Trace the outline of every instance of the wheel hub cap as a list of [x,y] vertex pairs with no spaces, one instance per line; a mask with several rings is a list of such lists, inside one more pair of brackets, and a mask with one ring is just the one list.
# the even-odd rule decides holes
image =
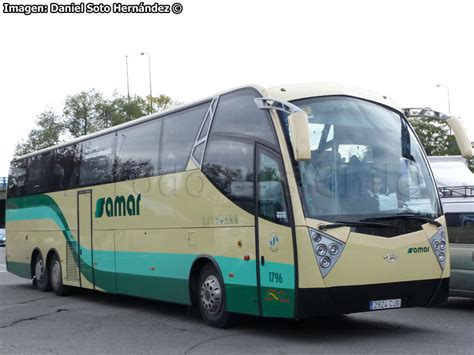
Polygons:
[[206,278],[201,287],[201,293],[200,293],[202,305],[207,312],[211,314],[215,314],[219,312],[222,304],[222,295],[221,288],[220,284],[218,280],[214,275],[211,275]]
[[37,280],[42,281],[44,277],[44,269],[43,260],[38,260],[35,266],[35,276]]
[[61,271],[59,262],[55,261],[52,268],[52,281],[55,286],[59,286],[61,282]]

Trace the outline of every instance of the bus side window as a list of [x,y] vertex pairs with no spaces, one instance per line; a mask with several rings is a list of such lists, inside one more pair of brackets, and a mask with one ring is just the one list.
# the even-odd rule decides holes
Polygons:
[[22,159],[24,160],[16,161],[12,162],[10,170],[8,181],[8,189],[7,194],[9,198],[24,196],[25,192],[26,172],[27,171],[26,166],[26,159]]
[[254,99],[258,97],[255,90],[247,88],[226,94],[220,97],[215,116],[211,129],[211,135],[239,135],[244,136],[248,139],[263,141],[262,143],[276,147],[278,147],[276,136],[269,116],[267,112],[263,110],[259,110],[254,101]]
[[115,133],[109,133],[109,134],[88,140],[81,143],[82,153],[80,167],[80,186],[85,186],[109,183],[112,182],[113,175],[114,155],[113,150],[115,139]]
[[116,175],[116,181],[121,181],[131,179],[135,179],[152,176],[158,174],[159,141],[161,129],[162,120],[156,119],[137,125],[126,128],[117,132],[116,151],[117,158]]
[[265,153],[260,153],[257,176],[258,204],[259,216],[273,222],[281,224],[288,224],[288,210],[285,196],[284,177],[281,167],[281,164],[271,156]]
[[203,120],[209,106],[209,102],[163,117],[163,124],[160,147],[159,175],[163,174],[179,172],[185,170],[190,157],[190,153]]
[[252,214],[255,214],[254,201],[254,145],[246,142],[233,140],[228,138],[211,138],[206,149],[202,171],[213,184],[227,197],[239,206]]
[[25,188],[25,194],[32,194],[43,193],[49,189],[50,163],[51,152],[47,152],[42,154],[30,157],[27,161],[27,174]]
[[80,156],[77,150],[78,145],[71,145],[56,149],[54,152],[53,163],[51,170],[52,177],[51,178],[51,191],[56,191],[64,189],[70,189],[78,187],[79,165]]

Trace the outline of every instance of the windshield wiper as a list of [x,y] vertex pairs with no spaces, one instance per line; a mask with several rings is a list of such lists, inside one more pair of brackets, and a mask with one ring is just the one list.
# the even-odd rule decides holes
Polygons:
[[394,226],[386,224],[381,223],[369,222],[362,222],[342,221],[336,221],[335,223],[325,224],[321,224],[319,227],[320,230],[333,229],[333,228],[346,227],[368,227],[387,228],[399,228],[396,226]]
[[439,227],[443,226],[439,222],[433,219],[416,214],[395,214],[397,215],[392,215],[376,217],[368,218],[363,220],[361,220],[365,222],[381,220],[402,219],[409,219],[421,221],[432,224],[438,227]]

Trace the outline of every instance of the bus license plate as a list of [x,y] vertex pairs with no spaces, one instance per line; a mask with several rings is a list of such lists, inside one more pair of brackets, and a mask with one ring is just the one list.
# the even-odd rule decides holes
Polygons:
[[370,301],[370,310],[378,310],[387,309],[400,308],[401,306],[401,299],[390,299],[388,300],[382,300]]

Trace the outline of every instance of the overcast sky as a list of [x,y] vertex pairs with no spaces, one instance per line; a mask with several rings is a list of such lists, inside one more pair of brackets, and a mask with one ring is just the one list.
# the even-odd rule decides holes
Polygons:
[[[138,54],[144,51],[150,53],[154,96],[164,92],[174,99],[187,102],[236,86],[252,83],[268,86],[288,83],[337,82],[356,85],[390,96],[402,106],[428,106],[447,113],[447,93],[445,87],[435,88],[441,82],[449,87],[451,99],[451,113],[463,118],[470,137],[474,141],[474,111],[470,87],[474,76],[473,32],[474,24],[469,1],[246,1],[212,1],[180,0],[184,8],[182,14],[130,15],[104,14],[40,14],[27,16],[0,13],[0,114],[2,125],[0,129],[0,176],[6,176],[15,145],[33,126],[37,115],[49,106],[59,111],[67,95],[94,88],[110,96],[115,89],[126,95],[125,54],[130,55],[129,70],[131,94],[148,94],[148,59]],[[29,0],[15,0],[14,3],[33,3]],[[124,0],[123,4],[141,2]]]

